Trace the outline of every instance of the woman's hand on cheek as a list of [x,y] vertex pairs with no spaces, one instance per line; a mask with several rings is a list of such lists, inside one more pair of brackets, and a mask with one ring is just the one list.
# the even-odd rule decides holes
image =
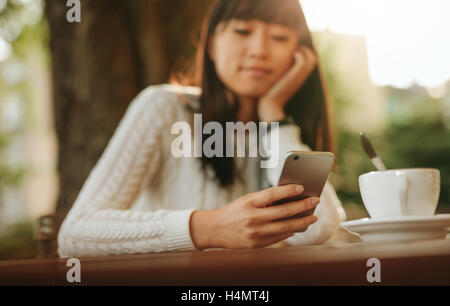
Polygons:
[[294,55],[294,63],[290,69],[280,78],[258,102],[258,115],[260,120],[269,122],[283,119],[285,116],[284,111],[284,107],[291,97],[301,88],[316,66],[317,64],[317,57],[312,50],[305,46],[299,46]]

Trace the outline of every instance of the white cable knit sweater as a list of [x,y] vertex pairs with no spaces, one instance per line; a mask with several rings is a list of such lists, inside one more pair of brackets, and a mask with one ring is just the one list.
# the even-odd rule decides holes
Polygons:
[[[133,100],[101,157],[85,182],[76,200],[60,228],[58,235],[58,252],[61,257],[76,257],[118,254],[195,250],[189,231],[190,214],[195,210],[207,210],[221,207],[244,194],[276,184],[283,158],[279,158],[279,167],[271,169],[260,169],[260,158],[235,158],[242,180],[236,180],[232,186],[227,188],[220,187],[212,178],[213,174],[212,170],[205,176],[201,169],[200,158],[188,157],[175,158],[171,153],[171,141],[179,135],[171,135],[171,127],[174,122],[188,122],[193,129],[193,111],[189,108],[198,109],[199,105],[198,96],[200,92],[199,88],[164,84],[148,87]],[[330,239],[337,229],[340,222],[345,220],[345,214],[332,186],[327,182],[315,213],[319,220],[302,233],[297,233],[285,241],[290,244],[301,245],[322,243]],[[308,146],[300,142],[300,128],[295,125],[287,125],[279,128],[279,154],[283,157],[288,150],[310,150]],[[258,178],[265,178],[260,186]]]

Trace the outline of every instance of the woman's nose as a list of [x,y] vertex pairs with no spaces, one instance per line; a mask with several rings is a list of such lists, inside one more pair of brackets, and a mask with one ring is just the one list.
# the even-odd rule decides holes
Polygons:
[[251,37],[248,48],[250,57],[257,58],[264,58],[268,57],[269,53],[268,41],[264,33],[259,32],[255,32]]

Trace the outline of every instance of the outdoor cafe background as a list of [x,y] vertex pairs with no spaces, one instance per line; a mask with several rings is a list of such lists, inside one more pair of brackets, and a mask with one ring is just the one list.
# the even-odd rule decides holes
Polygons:
[[[164,82],[172,66],[154,67],[153,62],[182,62],[185,58],[180,54],[192,54],[194,45],[183,29],[198,33],[199,21],[203,17],[210,0],[174,0],[168,1],[152,0],[129,3],[125,1],[82,0],[82,19],[80,25],[73,25],[56,17],[56,10],[66,10],[64,1],[22,0],[0,0],[0,260],[19,258],[32,258],[36,256],[35,223],[40,216],[54,213],[58,207],[67,210],[114,129],[129,100],[103,105],[87,92],[89,104],[80,105],[77,100],[66,104],[69,114],[83,113],[69,129],[83,129],[82,117],[91,120],[93,112],[106,131],[99,132],[95,122],[84,126],[85,143],[77,144],[85,154],[66,153],[75,140],[68,137],[58,139],[56,122],[62,122],[63,110],[55,108],[51,64],[69,63],[108,82],[107,72],[95,67],[99,58],[109,58],[116,46],[105,44],[108,37],[127,44],[127,38],[139,32],[142,48],[151,48],[144,43],[157,37],[165,37],[160,41],[168,49],[181,39],[185,39],[187,48],[182,50],[172,47],[169,59],[163,47],[141,59],[144,78],[129,93],[130,98],[146,85]],[[388,168],[419,167],[433,167],[441,170],[441,195],[437,212],[450,212],[450,41],[448,33],[450,26],[450,2],[445,0],[301,0],[307,20],[312,31],[326,77],[332,101],[333,126],[336,130],[339,168],[330,178],[336,189],[350,220],[367,216],[358,190],[358,175],[374,169],[359,143],[359,132],[365,132],[371,139]],[[121,14],[120,4],[153,17],[143,19],[152,22],[134,25],[134,31],[123,31],[123,25],[112,23],[112,19]],[[85,52],[87,60],[80,57],[62,58],[51,52],[49,41],[50,33],[66,43],[75,55]],[[98,24],[87,25],[82,22],[88,15],[96,17]],[[77,161],[57,168],[58,155],[66,160]],[[96,26],[110,27],[111,31],[103,32],[96,30]],[[68,73],[66,82],[80,85]],[[109,86],[96,86],[114,91],[114,84],[109,82]],[[143,10],[134,6],[145,5],[151,9]],[[92,54],[86,51],[90,47],[97,51]],[[131,59],[124,50],[124,61]],[[131,15],[120,17],[129,21]],[[83,29],[75,34],[71,29]],[[52,9],[45,10],[45,5],[51,5]]]

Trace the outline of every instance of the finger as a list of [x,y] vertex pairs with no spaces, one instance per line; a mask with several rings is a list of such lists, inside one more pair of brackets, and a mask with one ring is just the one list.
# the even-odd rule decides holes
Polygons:
[[277,186],[271,187],[258,192],[255,192],[252,196],[248,198],[247,202],[251,205],[255,207],[262,208],[276,201],[300,195],[304,191],[304,187],[302,185],[292,184],[287,184],[289,185]]
[[262,243],[262,247],[266,247],[284,240],[294,235],[296,233],[291,233],[287,234],[282,234],[270,236],[266,237]]
[[296,232],[301,232],[306,230],[309,226],[317,221],[317,217],[315,215],[311,215],[306,217],[277,221],[273,221],[262,226],[260,230],[260,235],[269,235],[286,234]]
[[316,58],[316,56],[313,50],[310,48],[304,45],[300,45],[302,46],[299,46],[298,50],[303,53],[306,58],[306,59],[311,60]]
[[305,68],[308,67],[307,60],[302,52],[299,51],[295,53],[295,62],[293,66],[290,70],[289,72],[291,77],[290,76],[289,80],[294,83],[298,83],[300,79],[300,83],[302,83],[304,78],[305,78]]
[[309,48],[305,46],[300,46],[299,50],[301,51],[305,59],[305,62],[307,66],[312,67],[316,66],[317,62],[318,62],[316,54]]
[[308,49],[307,49],[302,46],[300,46],[294,55],[295,59],[294,67],[290,71],[293,77],[290,79],[298,83],[303,84],[304,81],[309,75],[316,65],[316,61],[314,53]]
[[[316,197],[311,197],[305,199],[268,207],[263,208],[265,209],[258,210],[259,219],[262,221],[271,221],[280,219],[290,217],[295,215],[312,209],[316,207],[320,201],[320,198]],[[313,201],[316,200],[316,202]]]
[[306,63],[306,58],[302,51],[300,50],[299,50],[294,53],[294,60],[295,58],[294,66],[299,67],[303,67]]

